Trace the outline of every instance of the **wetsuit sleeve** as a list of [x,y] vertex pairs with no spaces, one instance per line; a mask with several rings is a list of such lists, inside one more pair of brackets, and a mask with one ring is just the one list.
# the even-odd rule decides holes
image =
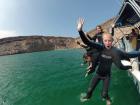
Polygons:
[[87,37],[91,40],[96,41],[97,36],[90,37],[87,33]]
[[112,27],[111,30],[111,35],[114,36],[114,27]]
[[118,68],[122,70],[125,70],[132,69],[132,66],[124,66],[122,63],[120,58],[116,52],[113,56],[113,61]]
[[87,37],[91,40],[93,39],[87,34]]
[[126,52],[124,53],[125,57],[129,58],[133,58],[138,57],[140,56],[140,52],[138,51],[132,51],[130,52]]
[[92,48],[97,48],[95,49],[102,50],[103,49],[103,45],[99,43],[93,42],[87,38],[84,32],[83,31],[79,31],[79,36],[80,34],[81,39],[83,42],[83,43]]
[[92,37],[92,40],[96,41],[97,37],[97,35],[96,35]]
[[138,51],[136,51],[126,52],[118,49],[117,51],[121,58],[122,59],[127,60],[128,58],[132,58],[139,57],[140,56],[140,52]]

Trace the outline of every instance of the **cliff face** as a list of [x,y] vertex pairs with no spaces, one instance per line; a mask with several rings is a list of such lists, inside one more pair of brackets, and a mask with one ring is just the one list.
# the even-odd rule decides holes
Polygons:
[[75,40],[74,38],[59,37],[55,37],[47,36],[49,37],[41,36],[23,36],[25,37],[21,36],[23,37],[15,37],[0,39],[0,55],[8,55],[22,53],[26,53],[40,51],[45,51],[58,49],[75,48],[77,47],[77,43],[76,45]]

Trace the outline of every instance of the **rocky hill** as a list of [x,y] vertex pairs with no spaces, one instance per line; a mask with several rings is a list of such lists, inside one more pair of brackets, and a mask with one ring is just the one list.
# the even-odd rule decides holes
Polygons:
[[66,37],[68,38],[64,37],[58,37],[46,36],[48,37],[42,36],[22,36],[18,37],[13,37],[0,39],[0,55],[9,55],[13,54],[26,53],[40,51],[45,51],[59,49],[76,48],[77,44],[76,46],[75,40],[74,38]]

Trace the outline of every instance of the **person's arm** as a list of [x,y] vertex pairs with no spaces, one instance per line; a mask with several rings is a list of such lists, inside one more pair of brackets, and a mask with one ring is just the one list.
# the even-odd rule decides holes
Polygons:
[[92,38],[93,41],[96,42],[97,42],[97,35],[95,34]]
[[86,34],[89,39],[92,40],[92,38],[87,34]]
[[114,31],[115,25],[113,24],[112,23],[111,30],[110,34],[113,36],[114,36]]
[[140,52],[138,51],[132,51],[130,52],[126,52],[125,55],[129,58],[131,58],[140,57]]
[[113,61],[114,63],[119,69],[124,70],[132,69],[132,66],[126,66],[122,64],[121,59],[118,53],[117,52],[113,54]]
[[98,49],[103,49],[103,45],[95,42],[93,42],[87,38],[85,34],[82,29],[84,22],[84,20],[83,19],[79,19],[78,23],[77,24],[77,29],[81,38],[81,39],[83,42],[85,44],[90,47]]
[[132,69],[132,66],[126,66],[121,63],[121,60],[118,60],[114,61],[115,64],[119,69],[124,70]]
[[131,58],[140,57],[140,52],[138,51],[136,51],[126,52],[118,49],[117,51],[122,59],[126,59]]
[[88,46],[79,42],[80,41],[76,41],[77,44],[84,48],[88,48]]
[[96,35],[92,37],[87,34],[86,35],[89,39],[94,41],[95,42],[97,38],[97,36]]
[[83,43],[92,48],[95,48],[100,50],[103,49],[103,45],[99,43],[90,41],[85,35],[83,31],[79,31],[79,34],[83,42]]

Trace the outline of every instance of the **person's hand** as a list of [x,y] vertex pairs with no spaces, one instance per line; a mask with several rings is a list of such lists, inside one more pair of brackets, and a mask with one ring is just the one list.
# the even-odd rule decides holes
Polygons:
[[77,22],[77,30],[80,31],[82,30],[84,22],[84,19],[80,18],[79,19]]
[[79,46],[80,44],[80,43],[77,39],[76,42]]

